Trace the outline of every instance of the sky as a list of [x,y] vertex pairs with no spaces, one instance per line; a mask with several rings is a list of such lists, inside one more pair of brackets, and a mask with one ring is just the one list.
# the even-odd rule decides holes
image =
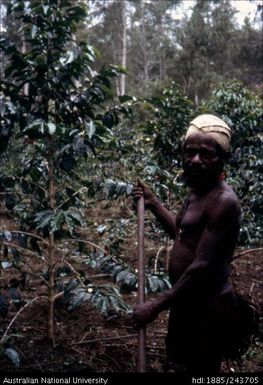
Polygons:
[[263,0],[254,0],[251,2],[252,1],[242,0],[233,0],[231,1],[233,5],[238,11],[238,14],[237,12],[236,17],[239,23],[242,24],[244,20],[245,17],[248,16],[252,21],[255,16],[256,11],[257,9],[257,5],[259,4],[263,4]]
[[[259,4],[263,4],[263,0],[255,0],[251,1],[247,0],[231,0],[231,2],[234,8],[238,11],[236,15],[236,18],[239,24],[242,25],[245,17],[247,16],[249,17],[251,21],[253,21],[257,8],[258,3]],[[195,1],[193,0],[183,0],[183,3],[181,7],[182,11],[182,13],[187,12],[185,13],[190,13],[191,11],[191,7],[194,5]]]
[[[240,26],[241,25],[242,25],[245,17],[248,16],[253,23],[255,15],[256,13],[258,3],[259,4],[263,4],[263,0],[255,0],[251,1],[247,0],[231,0],[231,2],[238,12],[237,12],[236,16],[235,16]],[[191,7],[194,5],[195,1],[193,0],[183,0],[183,2],[179,9],[181,14],[183,15],[185,13],[189,15],[191,12]],[[262,28],[262,23],[258,20],[258,25],[255,27]],[[3,10],[1,6],[1,0],[0,1],[0,17],[3,11]],[[178,8],[176,11],[176,17],[178,17]],[[0,31],[1,29],[1,19],[0,21]],[[104,2],[108,1],[110,0],[104,0],[106,1]],[[143,0],[146,1],[148,0]]]

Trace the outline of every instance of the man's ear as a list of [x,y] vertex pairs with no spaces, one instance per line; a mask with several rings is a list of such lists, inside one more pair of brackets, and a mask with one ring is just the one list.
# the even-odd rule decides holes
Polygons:
[[229,162],[231,160],[232,156],[232,155],[228,150],[227,152],[223,152],[223,161],[225,162]]

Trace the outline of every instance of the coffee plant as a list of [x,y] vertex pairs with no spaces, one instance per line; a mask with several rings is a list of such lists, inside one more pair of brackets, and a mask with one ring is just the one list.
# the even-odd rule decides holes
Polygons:
[[214,91],[210,100],[204,102],[201,108],[205,108],[208,112],[215,113],[224,120],[230,127],[232,131],[232,141],[231,156],[227,170],[227,179],[236,192],[240,200],[242,211],[242,217],[240,239],[240,243],[244,245],[256,245],[261,242],[263,209],[261,195],[263,184],[262,169],[263,165],[262,152],[262,144],[263,140],[262,131],[262,121],[263,111],[262,100],[251,92],[240,83],[234,81],[220,84]]
[[[7,17],[21,25],[18,43],[13,41],[7,31],[1,35],[0,43],[1,55],[5,58],[1,76],[1,122],[4,128],[0,133],[5,139],[0,151],[5,150],[9,141],[11,164],[6,163],[1,167],[0,180],[1,200],[19,229],[12,231],[7,229],[0,232],[1,256],[1,270],[16,269],[18,273],[0,292],[0,315],[6,317],[10,306],[17,306],[18,313],[39,298],[24,303],[20,293],[29,276],[38,277],[47,285],[47,295],[40,297],[48,300],[48,339],[54,342],[54,305],[60,300],[71,312],[87,300],[108,317],[110,310],[124,313],[130,308],[122,300],[119,289],[109,284],[94,284],[81,269],[81,264],[87,264],[88,258],[75,258],[74,252],[65,249],[64,244],[88,245],[96,250],[97,245],[79,238],[79,229],[86,225],[85,204],[86,196],[112,200],[131,193],[133,185],[127,181],[105,178],[105,171],[99,175],[98,170],[104,151],[117,151],[119,144],[113,131],[120,121],[120,116],[130,117],[132,113],[130,101],[135,101],[127,96],[119,97],[118,103],[113,103],[112,79],[124,72],[123,68],[112,65],[96,73],[92,68],[95,57],[94,49],[85,42],[75,40],[75,33],[78,23],[86,19],[85,3],[68,0],[27,1],[16,0],[7,2]],[[115,263],[115,268],[121,268],[122,278],[118,275],[115,281],[123,292],[124,282],[127,291],[136,289],[137,278],[134,272],[120,261],[116,262],[114,258],[102,262],[112,278],[114,273],[105,262]],[[147,292],[164,290],[169,284],[165,277],[148,274],[147,281]],[[19,365],[15,350],[9,347],[4,351],[15,365]],[[94,255],[93,259],[88,265],[101,270],[100,260],[101,255]],[[2,339],[2,344],[8,340],[7,330]],[[108,252],[102,251],[104,257],[108,258]],[[15,144],[17,150],[16,154],[12,151]]]
[[[1,239],[5,268],[10,264],[21,266],[23,253],[43,263],[47,270],[46,276],[42,278],[47,282],[49,307],[48,322],[48,339],[54,340],[53,316],[59,276],[57,270],[59,266],[64,264],[64,257],[59,255],[55,241],[66,234],[74,238],[76,227],[84,225],[84,214],[81,199],[82,186],[76,192],[71,182],[75,175],[76,169],[87,162],[113,136],[110,128],[116,123],[116,111],[112,112],[105,106],[112,97],[111,80],[124,71],[120,68],[113,65],[103,69],[97,74],[91,69],[95,58],[94,49],[86,43],[75,41],[74,34],[78,23],[86,18],[86,10],[83,2],[61,1],[45,1],[38,0],[29,2],[19,1],[7,1],[7,16],[21,22],[19,33],[24,44],[22,48],[17,46],[9,37],[8,32],[0,37],[1,51],[5,58],[1,84],[1,119],[6,131],[1,130],[1,135],[8,138],[11,134],[20,141],[19,165],[16,176],[1,175],[1,191],[4,191],[4,203],[16,219],[20,219],[20,232],[3,232]],[[112,290],[107,287],[92,290],[81,281],[91,302],[97,303],[95,296],[99,300]],[[68,286],[62,291],[68,296],[70,291]],[[3,301],[3,309],[7,309],[7,302]],[[113,295],[117,297],[117,288]]]

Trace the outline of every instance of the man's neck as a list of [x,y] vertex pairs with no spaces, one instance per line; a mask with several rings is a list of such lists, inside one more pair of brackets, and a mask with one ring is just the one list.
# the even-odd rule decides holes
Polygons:
[[205,181],[196,181],[196,183],[194,184],[189,184],[189,186],[193,192],[197,195],[204,195],[215,188],[218,184],[225,180],[225,177],[223,172],[221,172],[218,175]]

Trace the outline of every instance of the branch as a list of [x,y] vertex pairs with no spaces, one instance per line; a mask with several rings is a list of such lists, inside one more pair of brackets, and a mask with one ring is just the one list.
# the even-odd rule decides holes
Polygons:
[[106,253],[106,250],[105,250],[99,246],[93,243],[93,242],[82,240],[84,239],[77,239],[65,238],[64,241],[69,242],[82,242],[90,245],[100,250],[104,253]]
[[263,249],[263,248],[256,248],[254,249],[250,249],[245,251],[233,256],[233,260],[234,260],[240,257],[241,256],[245,255],[246,254],[252,253],[253,252],[262,251]]
[[65,203],[72,199],[72,197],[73,197],[83,190],[87,190],[87,186],[86,188],[85,186],[81,188],[75,192],[72,196],[68,198],[57,207],[57,210],[61,208]]
[[161,246],[156,255],[154,262],[154,273],[157,274],[157,268],[159,257],[161,252],[165,250],[167,251],[166,247],[165,246]]
[[16,231],[11,231],[7,230],[11,233],[14,233],[23,234],[36,238],[40,240],[44,243],[48,245],[49,243],[43,238],[39,236],[32,233],[29,233],[29,232],[14,230]]
[[109,337],[93,339],[76,342],[71,343],[71,347],[72,346],[83,344],[97,342],[111,340],[125,339],[128,338],[136,337],[139,335],[137,334],[128,334],[130,335],[114,337]]
[[80,276],[80,275],[69,262],[65,260],[64,262],[72,271],[77,277],[79,280],[83,288],[86,289],[85,285],[81,277]]
[[23,310],[34,302],[39,299],[47,299],[48,301],[48,297],[44,296],[39,296],[41,297],[36,297],[28,302],[18,311],[9,324],[2,338],[1,339],[0,343],[1,345],[4,341],[6,337],[8,332],[18,316],[22,313]]
[[12,243],[2,242],[3,245],[10,246],[14,248],[19,249],[23,251],[28,254],[38,258],[39,259],[46,264],[47,264],[47,262],[44,258],[44,260],[41,259],[39,255],[31,251],[17,245]]

